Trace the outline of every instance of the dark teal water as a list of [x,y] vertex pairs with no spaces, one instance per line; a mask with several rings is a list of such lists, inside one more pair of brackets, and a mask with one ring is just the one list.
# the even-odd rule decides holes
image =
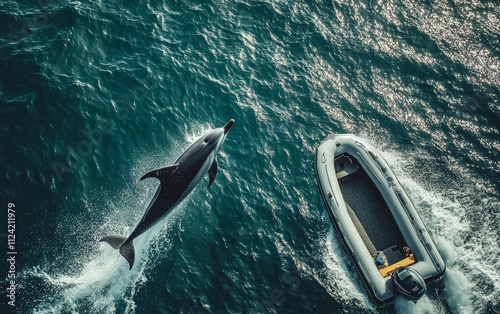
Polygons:
[[[148,0],[140,2],[20,1],[6,0],[0,4],[0,104],[1,241],[2,313],[370,313],[376,311],[332,226],[318,194],[313,167],[313,150],[328,133],[351,132],[366,138],[379,147],[409,193],[447,263],[447,272],[442,280],[430,284],[427,295],[416,304],[399,298],[381,313],[494,313],[500,306],[499,246],[500,222],[500,7],[497,1],[210,1],[164,1]],[[137,263],[130,272],[124,259],[98,239],[110,233],[128,234],[142,215],[157,188],[157,183],[138,180],[149,170],[172,163],[194,139],[213,127],[221,126],[232,117],[236,120],[219,156],[219,175],[210,190],[204,182],[179,206],[169,218],[136,241]],[[7,203],[16,204],[15,308],[7,304]]]

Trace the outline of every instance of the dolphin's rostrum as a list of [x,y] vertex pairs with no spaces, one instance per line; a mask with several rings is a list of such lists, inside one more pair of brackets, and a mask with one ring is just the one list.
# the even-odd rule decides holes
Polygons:
[[131,270],[134,263],[135,257],[133,242],[135,238],[147,230],[160,220],[163,216],[183,200],[195,187],[207,172],[209,176],[208,188],[214,181],[218,168],[216,156],[222,145],[228,132],[234,124],[234,120],[232,118],[224,127],[214,129],[208,132],[191,145],[177,160],[173,165],[151,171],[143,176],[141,180],[154,177],[160,181],[160,185],[156,193],[144,215],[132,233],[128,237],[112,235],[104,237],[99,241],[104,241],[111,245],[114,249],[118,249],[120,253],[128,262]]

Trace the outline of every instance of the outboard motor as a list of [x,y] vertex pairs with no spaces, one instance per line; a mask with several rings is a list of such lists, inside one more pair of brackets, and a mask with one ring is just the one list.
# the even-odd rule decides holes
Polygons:
[[426,289],[426,285],[424,280],[416,270],[406,267],[400,267],[394,271],[391,277],[393,283],[396,289],[404,296],[409,300],[416,301],[424,294]]

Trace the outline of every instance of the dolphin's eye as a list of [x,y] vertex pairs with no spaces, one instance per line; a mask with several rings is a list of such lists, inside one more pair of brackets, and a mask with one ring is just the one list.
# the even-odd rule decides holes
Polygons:
[[208,143],[209,142],[208,139],[205,138],[204,141],[204,143]]

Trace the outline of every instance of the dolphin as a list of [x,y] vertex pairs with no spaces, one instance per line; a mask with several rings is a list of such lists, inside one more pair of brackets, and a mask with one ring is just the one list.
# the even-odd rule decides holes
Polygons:
[[128,237],[113,235],[107,236],[101,239],[100,242],[106,242],[119,251],[129,264],[129,270],[133,267],[135,256],[135,252],[133,244],[133,240],[157,223],[164,216],[184,199],[195,187],[200,182],[204,175],[208,173],[209,178],[208,187],[210,187],[214,181],[218,170],[217,155],[229,131],[234,124],[234,120],[232,119],[222,127],[214,129],[208,132],[196,141],[177,159],[173,165],[168,166],[151,171],[143,176],[140,180],[148,178],[155,178],[160,181],[160,185],[147,210],[133,231]]

